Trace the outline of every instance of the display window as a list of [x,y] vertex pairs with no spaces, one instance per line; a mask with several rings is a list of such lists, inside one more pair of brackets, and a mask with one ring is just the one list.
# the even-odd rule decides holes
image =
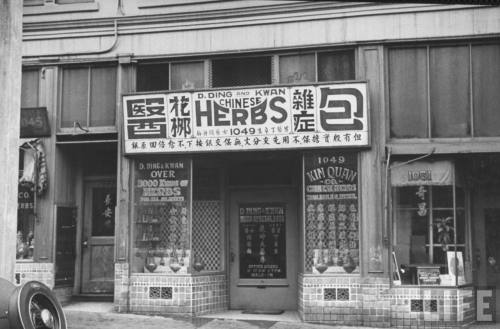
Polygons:
[[466,211],[466,199],[464,189],[456,182],[453,162],[447,161],[438,161],[434,162],[392,163],[391,177],[393,204],[393,271],[395,284],[453,286],[466,284],[471,278],[467,238],[468,230]]
[[166,275],[193,274],[223,271],[222,253],[223,239],[223,217],[220,182],[220,168],[185,157],[160,155],[137,158],[134,162],[133,182],[134,186],[134,204],[132,222],[133,231],[132,262],[132,272]]
[[155,272],[178,273],[188,273],[191,255],[191,238],[192,196],[191,161],[186,159],[163,157],[156,156],[139,159],[135,162],[134,189],[134,209],[133,224],[134,230],[133,271],[149,273]]
[[304,154],[304,191],[305,243],[306,252],[305,265],[306,272],[318,274],[360,273],[359,250],[360,241],[359,236],[359,198],[358,175],[358,155],[353,152],[326,152],[320,152]]

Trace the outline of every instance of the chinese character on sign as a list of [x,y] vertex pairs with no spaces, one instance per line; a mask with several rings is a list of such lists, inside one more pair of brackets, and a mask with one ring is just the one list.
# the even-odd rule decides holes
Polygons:
[[319,121],[321,128],[325,131],[348,130],[360,130],[364,128],[362,120],[364,115],[363,110],[363,104],[364,100],[363,95],[358,89],[354,88],[321,87],[319,90],[320,94],[319,117]]
[[295,89],[292,96],[292,103],[294,126],[294,131],[299,132],[310,132],[314,131],[314,96],[312,90],[308,89]]
[[165,102],[163,97],[151,97],[147,98],[141,98],[128,100],[126,101],[127,113],[127,118],[126,122],[129,139],[158,138],[165,138],[167,126],[165,108]]
[[171,117],[170,120],[171,124],[170,131],[171,137],[188,137],[191,133],[191,121],[190,100],[186,95],[175,95],[169,99],[169,104],[171,105],[169,113]]

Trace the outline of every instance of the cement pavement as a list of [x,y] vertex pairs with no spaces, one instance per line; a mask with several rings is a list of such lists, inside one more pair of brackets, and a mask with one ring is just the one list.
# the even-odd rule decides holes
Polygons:
[[[67,305],[63,308],[68,324],[68,329],[122,329],[126,328],[143,329],[249,329],[357,329],[375,329],[370,327],[336,326],[304,323],[294,320],[290,316],[286,317],[276,317],[274,321],[265,316],[254,316],[250,319],[244,319],[226,318],[229,317],[235,317],[233,313],[229,312],[222,318],[217,318],[217,315],[212,317],[173,317],[115,313],[113,309],[112,303],[79,303]],[[500,329],[500,324],[475,324],[469,329]]]

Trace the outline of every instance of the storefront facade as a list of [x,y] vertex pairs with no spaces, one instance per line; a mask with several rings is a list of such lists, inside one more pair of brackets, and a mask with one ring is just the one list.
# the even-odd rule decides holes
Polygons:
[[23,140],[22,193],[19,200],[17,282],[34,279],[48,283],[63,300],[80,297],[111,298],[120,312],[198,315],[234,309],[265,312],[297,311],[303,321],[353,325],[409,327],[420,324],[456,327],[479,321],[495,321],[497,312],[477,302],[480,295],[485,304],[498,293],[497,237],[498,157],[500,150],[495,87],[500,85],[497,7],[294,2],[180,2],[143,0],[111,3],[100,1],[25,1],[22,112],[46,113],[48,132],[29,131]]

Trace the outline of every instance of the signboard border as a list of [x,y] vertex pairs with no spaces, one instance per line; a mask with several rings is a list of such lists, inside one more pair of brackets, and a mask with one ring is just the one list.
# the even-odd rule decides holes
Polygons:
[[[170,155],[181,155],[186,154],[232,152],[253,152],[283,150],[298,150],[305,151],[333,149],[366,149],[372,147],[369,89],[369,84],[367,80],[347,80],[345,81],[319,82],[314,82],[303,84],[256,85],[244,86],[238,86],[211,88],[190,89],[180,90],[167,90],[123,93],[121,96],[121,104],[120,109],[123,120],[122,130],[122,149],[124,156],[149,155],[155,154],[159,155],[163,154]],[[131,139],[125,139],[126,133],[125,116],[124,111],[125,105],[124,98],[128,96],[162,95],[166,98],[170,94],[193,93],[199,92],[244,90],[251,89],[279,88],[307,87],[311,86],[315,87],[329,85],[348,85],[351,84],[364,84],[365,88],[366,122],[366,143],[358,144],[317,146],[305,147],[295,146],[262,148],[209,150],[205,149],[169,150],[168,149],[151,152],[152,151],[127,151],[126,143]],[[313,132],[312,134],[322,134],[319,132]],[[171,140],[168,137],[161,140]]]

